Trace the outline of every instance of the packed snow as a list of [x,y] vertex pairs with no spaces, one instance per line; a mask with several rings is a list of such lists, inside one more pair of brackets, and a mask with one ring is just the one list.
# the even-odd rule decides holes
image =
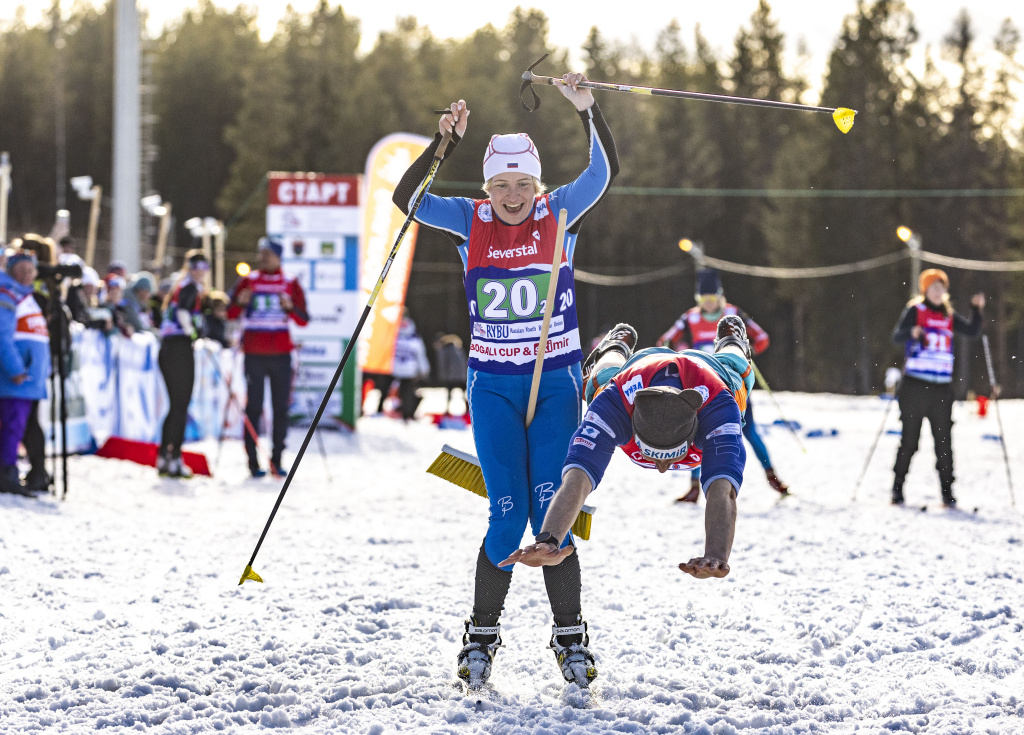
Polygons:
[[[455,658],[472,598],[473,570],[488,511],[484,500],[424,472],[444,442],[472,452],[472,433],[379,417],[362,419],[355,435],[324,433],[327,463],[313,441],[253,567],[267,582],[237,584],[281,487],[280,479],[250,480],[240,443],[227,440],[213,479],[161,480],[151,468],[89,456],[70,459],[71,485],[66,501],[0,495],[0,732],[150,731],[164,733],[245,732],[284,727],[305,733],[381,733],[403,732],[565,735],[572,733],[811,733],[836,732],[1019,733],[1024,731],[1024,519],[1010,502],[995,416],[978,417],[975,404],[955,404],[954,444],[960,512],[941,509],[930,436],[925,430],[906,485],[906,508],[887,505],[898,434],[883,432],[855,504],[850,497],[887,407],[880,398],[779,394],[785,417],[800,423],[801,449],[764,393],[756,392],[756,412],[780,476],[792,485],[793,495],[780,502],[750,451],[729,577],[696,581],[676,568],[703,550],[703,507],[672,503],[688,486],[688,475],[643,471],[618,455],[591,500],[597,507],[591,541],[580,541],[584,608],[600,673],[590,698],[564,683],[547,645],[551,621],[540,570],[517,567],[502,623],[505,646],[496,657],[491,690],[467,695],[455,677]],[[1024,496],[1024,401],[1001,403],[1012,472]],[[437,410],[442,395],[429,391],[422,409]],[[217,442],[194,445],[215,462]],[[296,451],[304,431],[294,428],[288,439]],[[890,410],[886,429],[898,430],[896,410]]]

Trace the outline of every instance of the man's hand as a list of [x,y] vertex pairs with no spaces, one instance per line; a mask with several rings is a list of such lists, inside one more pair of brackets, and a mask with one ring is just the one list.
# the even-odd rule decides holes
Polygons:
[[252,296],[252,290],[247,288],[238,292],[235,296],[234,301],[240,306],[245,307],[250,303]]
[[24,373],[13,377],[11,380],[15,385],[21,385],[29,379],[29,375],[26,373]]
[[921,340],[924,333],[922,327],[915,325],[911,331],[911,335],[914,340]]
[[467,106],[465,100],[461,100],[451,104],[449,108],[453,114],[446,114],[442,115],[439,121],[439,129],[442,135],[448,134],[453,131],[460,138],[464,137],[467,128],[470,111]]
[[558,550],[549,543],[531,544],[515,551],[506,559],[496,566],[501,567],[516,563],[522,563],[528,566],[535,567],[560,564],[564,559],[573,553],[574,547],[570,544]]
[[561,80],[555,79],[553,84],[561,93],[561,94],[572,102],[578,111],[582,111],[590,108],[595,102],[592,92],[589,88],[579,88],[578,86],[581,82],[586,81],[586,77],[580,73],[568,73],[563,76]]
[[280,306],[284,311],[288,312],[292,310],[293,306],[293,302],[291,298],[288,293],[284,292],[279,295],[279,302]]
[[706,556],[692,559],[688,562],[679,564],[680,570],[699,579],[705,579],[711,577],[721,578],[727,576],[730,570],[729,565],[724,561]]
[[984,309],[986,302],[986,298],[983,292],[979,292],[973,296],[971,300],[971,304],[980,310]]

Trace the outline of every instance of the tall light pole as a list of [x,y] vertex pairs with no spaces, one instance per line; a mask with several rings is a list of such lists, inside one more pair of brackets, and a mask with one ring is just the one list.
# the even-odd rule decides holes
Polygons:
[[922,240],[920,236],[909,228],[904,226],[897,227],[897,235],[907,246],[910,254],[911,268],[911,274],[909,286],[910,297],[912,298],[917,295],[918,289],[918,284],[921,268],[921,252]]
[[70,183],[75,190],[80,200],[91,201],[90,214],[85,254],[85,263],[92,268],[95,255],[96,241],[99,217],[101,212],[102,192],[102,186],[94,185],[91,176],[78,176],[70,179]]
[[115,69],[113,177],[113,214],[111,248],[111,258],[124,261],[130,273],[138,270],[140,263],[140,215],[137,207],[140,197],[140,150],[141,144],[140,121],[140,30],[135,0],[116,0],[115,39],[114,61]]
[[151,216],[159,218],[158,230],[152,267],[158,271],[163,268],[166,249],[166,244],[170,223],[171,204],[162,201],[160,194],[152,194],[141,199],[140,204],[145,212]]

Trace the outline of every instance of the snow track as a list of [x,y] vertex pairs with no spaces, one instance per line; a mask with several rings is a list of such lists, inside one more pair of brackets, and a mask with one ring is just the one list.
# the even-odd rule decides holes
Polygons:
[[[886,505],[897,436],[883,435],[856,505],[848,500],[885,407],[878,399],[781,394],[782,408],[805,429],[839,429],[839,436],[804,440],[805,455],[782,427],[769,429],[765,440],[794,496],[778,504],[755,460],[749,460],[729,578],[695,581],[675,567],[703,550],[703,506],[673,505],[689,476],[656,475],[617,458],[592,500],[598,507],[591,542],[580,542],[586,616],[599,672],[593,701],[568,692],[548,645],[551,622],[540,571],[517,568],[501,625],[505,646],[496,655],[491,691],[479,697],[456,688],[455,659],[472,596],[472,572],[488,513],[483,500],[423,472],[445,441],[471,451],[472,435],[376,418],[362,421],[357,437],[325,434],[335,481],[329,484],[313,444],[254,566],[267,584],[236,584],[279,490],[279,480],[248,480],[242,447],[227,445],[216,478],[174,482],[136,465],[91,457],[71,459],[72,488],[67,503],[0,495],[0,732],[254,732],[277,727],[307,733],[680,733],[963,732],[1020,733],[1024,712],[1024,518],[1009,507],[999,444],[983,437],[997,432],[993,418],[979,419],[966,404],[955,405],[956,492],[963,507],[980,507],[979,514],[902,512]],[[908,506],[938,502],[930,438],[924,436],[905,490]],[[1002,404],[1013,474],[1024,485],[1024,402]],[[758,421],[774,421],[774,407],[755,392]]]

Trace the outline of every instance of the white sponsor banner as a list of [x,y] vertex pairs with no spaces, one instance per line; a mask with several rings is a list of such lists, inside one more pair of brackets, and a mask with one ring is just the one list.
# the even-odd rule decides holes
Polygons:
[[340,362],[343,353],[342,343],[336,340],[321,340],[304,338],[302,342],[297,344],[298,355],[301,363],[329,363],[336,364]]
[[323,337],[346,338],[353,333],[364,305],[360,292],[352,291],[337,293],[320,293],[314,291],[306,294],[307,307],[310,317],[309,324],[304,328],[295,332],[298,339],[304,339],[308,336]]
[[315,265],[313,282],[315,291],[340,291],[344,289],[345,271],[344,264],[340,261],[336,261],[320,260]]
[[[470,345],[469,357],[484,362],[510,362],[518,365],[532,362],[536,360],[539,342],[530,342],[515,344],[510,344],[480,339],[474,337]],[[580,349],[578,329],[574,329],[562,335],[548,339],[544,359],[555,358]]]
[[267,208],[267,231],[278,233],[306,233],[313,232],[358,233],[362,225],[359,207],[339,206],[294,206],[274,205]]
[[[483,322],[476,322],[473,326],[474,336],[485,339],[504,341],[510,341],[526,339],[539,339],[542,332],[543,319],[527,322],[512,322],[497,324],[491,324]],[[549,336],[557,334],[564,330],[564,317],[560,315],[552,318],[549,328]]]

